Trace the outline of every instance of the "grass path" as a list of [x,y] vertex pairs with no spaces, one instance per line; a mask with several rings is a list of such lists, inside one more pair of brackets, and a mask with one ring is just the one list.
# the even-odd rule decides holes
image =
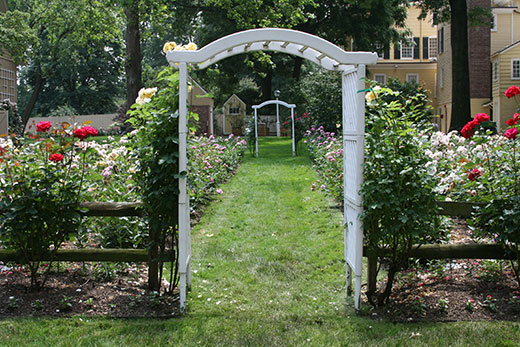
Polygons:
[[193,262],[193,285],[188,297],[188,315],[168,320],[139,319],[129,320],[76,317],[65,319],[12,319],[0,320],[0,345],[61,345],[110,346],[114,345],[157,346],[173,345],[180,346],[301,346],[516,346],[520,340],[520,325],[515,322],[466,322],[439,324],[396,324],[380,322],[356,316],[351,309],[350,300],[346,300],[343,255],[342,216],[335,204],[320,191],[311,192],[310,185],[316,178],[307,157],[290,157],[290,139],[270,139],[261,140],[260,159],[247,157],[239,171],[223,189],[224,193],[216,197],[192,232]]

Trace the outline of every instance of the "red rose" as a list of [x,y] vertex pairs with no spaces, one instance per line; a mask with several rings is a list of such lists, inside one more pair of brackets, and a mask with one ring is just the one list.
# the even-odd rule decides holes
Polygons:
[[282,124],[287,125],[289,124],[289,121],[286,121]]
[[54,162],[59,162],[63,160],[64,159],[64,155],[63,154],[56,153],[52,154],[49,158],[49,160],[50,160]]
[[82,140],[90,136],[97,136],[98,134],[97,130],[94,128],[90,126],[84,126],[84,127],[76,129],[73,132],[73,136],[78,138],[81,140]]
[[480,123],[482,122],[486,122],[490,120],[490,116],[484,113],[479,113],[475,115],[475,119]]
[[516,128],[511,128],[507,130],[506,130],[504,134],[505,137],[511,140],[517,139],[516,138],[518,133],[518,129]]
[[94,128],[90,126],[85,126],[81,128],[86,131],[86,132],[88,136],[96,136],[98,135],[98,131]]
[[87,132],[82,128],[78,128],[73,131],[73,136],[79,138],[81,140],[82,140],[88,136]]
[[42,121],[36,125],[37,131],[40,132],[45,132],[51,128],[52,126],[51,122],[49,121]]
[[472,170],[468,173],[468,178],[470,181],[474,181],[477,178],[481,176],[481,172],[477,169],[476,168]]
[[504,94],[507,98],[510,98],[519,94],[520,94],[520,89],[516,86],[512,86],[508,88]]
[[[475,127],[480,123],[478,119],[473,119],[473,120],[469,122],[462,128],[461,133],[464,138],[468,139],[472,137],[473,136]],[[478,114],[481,115],[486,115],[484,114]]]
[[518,124],[517,123],[517,119],[513,118],[512,118],[508,120],[507,119],[506,124],[510,126]]

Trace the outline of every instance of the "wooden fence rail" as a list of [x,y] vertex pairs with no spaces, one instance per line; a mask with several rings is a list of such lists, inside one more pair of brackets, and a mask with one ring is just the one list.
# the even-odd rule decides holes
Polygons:
[[[509,252],[499,245],[493,244],[426,244],[422,245],[417,245],[413,247],[410,257],[422,259],[515,259],[516,255]],[[441,209],[439,213],[441,215],[466,218],[471,217],[474,207],[483,206],[483,203],[462,202],[448,201],[440,201],[436,203]],[[364,256],[368,258],[367,271],[367,292],[373,292],[376,290],[376,284],[377,258],[368,254],[366,247],[363,251]],[[385,253],[385,249],[380,249],[380,253]]]
[[[428,259],[462,258],[487,259],[509,259],[510,256],[499,245],[485,244],[473,244],[469,245],[461,244],[456,245],[442,244],[434,244],[432,245],[423,245],[415,247],[411,255],[412,257]],[[84,249],[64,249],[58,251],[56,260],[63,261],[105,261],[109,262],[113,261],[144,262],[148,261],[148,254],[146,250],[142,249],[109,249],[88,248]],[[141,202],[82,202],[80,206],[85,216],[110,216],[114,217],[135,216],[142,216]],[[437,203],[441,209],[440,214],[450,216],[470,217],[473,207],[483,205],[478,203],[441,201]],[[0,261],[13,261],[21,259],[15,252],[8,250],[0,250]],[[171,257],[171,253],[166,255]],[[366,250],[363,254],[367,255]]]

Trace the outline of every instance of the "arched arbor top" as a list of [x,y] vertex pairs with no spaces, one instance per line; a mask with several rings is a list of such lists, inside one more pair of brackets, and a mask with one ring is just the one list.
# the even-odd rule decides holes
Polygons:
[[281,52],[307,59],[330,71],[347,71],[355,69],[355,65],[362,64],[369,65],[377,63],[377,54],[370,52],[347,52],[330,42],[314,35],[290,29],[274,28],[261,28],[248,30],[228,35],[213,42],[195,51],[169,51],[166,56],[170,65],[181,62],[196,64],[202,69],[230,56],[255,51],[270,51]]
[[257,105],[253,105],[252,108],[255,109],[259,109],[264,107],[265,106],[273,104],[278,104],[286,107],[287,108],[294,108],[297,106],[294,104],[289,104],[283,101],[279,100],[269,100]]

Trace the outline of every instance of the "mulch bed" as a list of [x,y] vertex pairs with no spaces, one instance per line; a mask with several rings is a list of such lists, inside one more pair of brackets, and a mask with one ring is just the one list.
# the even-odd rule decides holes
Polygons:
[[[39,292],[29,292],[30,275],[23,267],[0,263],[0,317],[55,316],[102,316],[128,318],[139,317],[174,317],[179,315],[178,307],[179,299],[178,294],[160,296],[147,290],[147,265],[87,263],[59,263],[59,269],[54,265],[45,287]],[[518,284],[507,262],[487,260],[446,260],[425,264],[421,264],[400,273],[397,277],[389,304],[382,307],[373,307],[365,301],[364,307],[368,307],[368,315],[374,319],[392,321],[435,321],[520,320],[520,296]],[[468,243],[475,242],[472,233],[463,220],[456,220],[450,238],[451,243]],[[384,286],[385,282],[381,280],[380,286]]]
[[[389,303],[381,307],[372,307],[368,302],[364,303],[365,307],[369,307],[368,313],[373,319],[392,321],[467,321],[490,320],[520,320],[520,292],[519,285],[511,269],[508,261],[482,260],[450,260],[446,259],[424,264],[417,263],[416,267],[403,271],[397,276]],[[450,238],[450,243],[473,243],[474,239],[472,232],[463,220],[456,219]],[[386,281],[382,281],[378,284],[380,288],[386,285]]]
[[86,316],[103,316],[127,318],[138,317],[163,317],[168,318],[178,315],[178,295],[160,295],[146,290],[147,265],[128,265],[100,264],[60,263],[60,269],[54,266],[44,288],[37,292],[29,292],[30,274],[22,267],[12,267],[0,264],[0,317],[55,316],[55,317],[79,315]]

